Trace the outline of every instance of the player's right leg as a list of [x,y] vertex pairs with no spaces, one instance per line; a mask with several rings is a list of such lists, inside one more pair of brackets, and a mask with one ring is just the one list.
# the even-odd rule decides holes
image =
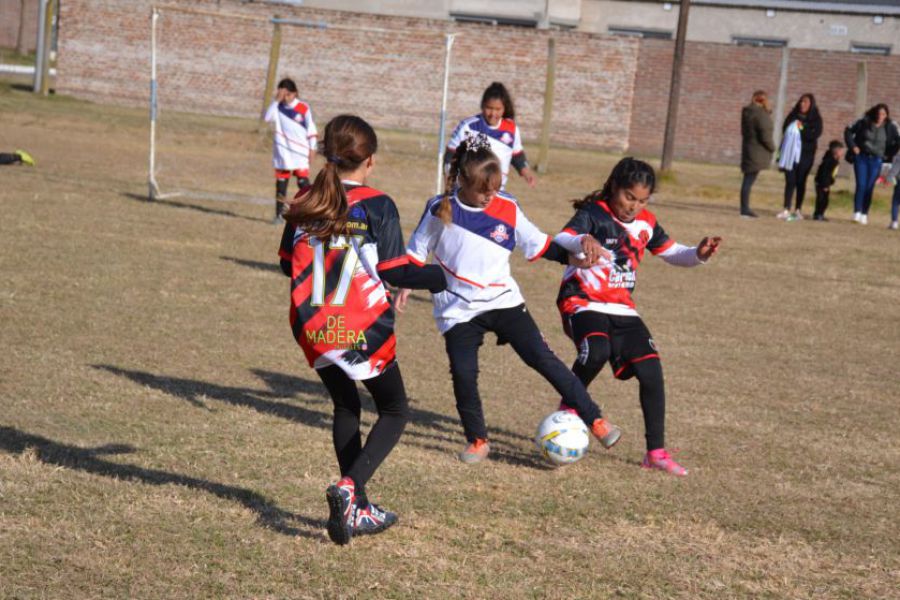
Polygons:
[[357,510],[357,486],[350,474],[350,470],[361,452],[361,437],[359,427],[361,406],[356,383],[347,376],[340,367],[334,365],[316,370],[331,397],[334,407],[334,416],[332,429],[334,446],[342,477],[337,483],[326,488],[326,497],[330,513],[327,528],[330,539],[337,544],[342,545],[349,543],[352,536]]
[[273,221],[274,224],[283,224],[283,220],[282,216],[286,206],[285,202],[291,175],[291,171],[276,169],[275,173],[276,181],[275,214]]
[[510,343],[515,351],[525,363],[543,376],[562,397],[561,407],[571,407],[598,439],[605,448],[610,448],[617,443],[621,435],[621,430],[603,418],[600,408],[592,399],[583,384],[549,347],[535,322],[524,305],[496,312],[503,313],[503,319],[498,319],[497,334]]
[[486,458],[490,449],[482,405],[478,389],[478,351],[483,342],[484,335],[487,330],[483,321],[485,315],[480,315],[470,321],[456,325],[444,333],[446,351],[449,359],[457,410],[463,426],[468,446],[458,455],[461,461],[469,464],[480,462]]

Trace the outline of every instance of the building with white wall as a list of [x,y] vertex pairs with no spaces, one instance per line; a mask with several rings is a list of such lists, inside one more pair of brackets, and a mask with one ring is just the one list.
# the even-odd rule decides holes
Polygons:
[[[900,0],[692,0],[688,39],[694,41],[846,51],[876,54],[900,54]],[[662,38],[674,38],[679,1],[648,0],[269,0],[269,2],[377,14],[482,22],[533,27],[572,28],[587,32]]]

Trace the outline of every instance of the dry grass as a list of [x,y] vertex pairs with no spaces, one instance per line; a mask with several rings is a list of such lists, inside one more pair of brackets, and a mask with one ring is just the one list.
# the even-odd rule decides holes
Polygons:
[[[60,98],[41,100],[0,86],[3,149],[24,146],[38,158],[38,168],[0,168],[2,286],[0,292],[0,596],[8,598],[371,597],[895,598],[900,566],[896,511],[900,490],[896,407],[900,350],[900,236],[886,230],[884,190],[868,229],[849,224],[846,197],[837,201],[829,224],[776,222],[779,174],[764,173],[753,202],[766,216],[751,222],[736,218],[737,169],[681,163],[659,194],[656,211],[670,234],[687,244],[713,232],[726,237],[722,255],[706,268],[679,271],[651,258],[642,271],[637,300],[664,354],[669,402],[669,442],[693,473],[682,481],[637,468],[644,441],[636,385],[601,376],[591,391],[627,434],[611,454],[595,449],[577,466],[551,471],[537,462],[530,437],[540,417],[556,406],[551,389],[504,348],[484,346],[482,388],[497,450],[494,460],[472,468],[453,460],[463,440],[455,415],[445,354],[422,296],[399,322],[401,360],[415,416],[400,445],[369,486],[378,500],[401,514],[401,524],[386,534],[337,548],[325,537],[323,489],[337,473],[330,447],[330,402],[292,340],[287,323],[287,283],[273,266],[279,232],[268,223],[270,205],[183,197],[151,204],[135,199],[145,193],[145,112],[91,105]],[[269,146],[251,122],[179,117],[166,124],[160,183],[238,197],[270,198]],[[616,157],[556,149],[551,171],[534,191],[511,184],[531,218],[548,231],[558,228],[570,213],[564,201],[597,187]],[[431,139],[384,131],[376,184],[396,197],[408,233],[432,187]],[[559,272],[552,264],[515,262],[516,274],[550,344],[568,361],[574,352],[560,331],[553,303]]]

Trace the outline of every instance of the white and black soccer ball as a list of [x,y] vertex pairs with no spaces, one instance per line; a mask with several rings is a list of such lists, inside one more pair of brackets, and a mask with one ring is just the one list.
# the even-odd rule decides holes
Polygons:
[[567,411],[558,411],[552,413],[542,420],[538,427],[535,441],[539,451],[544,458],[554,465],[559,466],[574,463],[581,459],[587,451],[590,440],[590,432],[580,417]]

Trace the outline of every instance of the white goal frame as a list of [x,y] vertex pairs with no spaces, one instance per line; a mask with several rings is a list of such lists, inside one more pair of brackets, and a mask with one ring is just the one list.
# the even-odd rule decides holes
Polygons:
[[[157,69],[157,31],[159,18],[165,12],[174,12],[210,16],[268,22],[275,26],[285,25],[315,29],[326,29],[394,34],[401,33],[409,33],[419,35],[429,35],[428,31],[345,26],[319,21],[309,21],[298,19],[267,17],[163,5],[155,5],[151,7],[150,22],[150,77],[149,118],[150,122],[148,168],[148,200],[166,199],[182,195],[181,191],[163,193],[156,178],[156,132],[159,113]],[[446,122],[452,47],[458,32],[434,32],[434,35],[442,35],[445,41],[443,84],[438,135],[437,168],[435,193],[440,194],[443,188],[444,166],[443,168],[446,140]]]

